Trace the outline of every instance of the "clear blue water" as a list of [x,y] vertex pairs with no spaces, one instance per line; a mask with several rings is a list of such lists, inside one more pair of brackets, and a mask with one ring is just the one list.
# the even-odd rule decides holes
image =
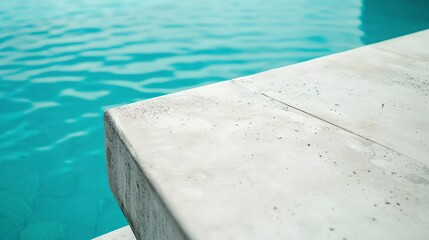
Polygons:
[[106,175],[103,139],[103,110],[110,107],[270,69],[349,49],[420,30],[429,28],[429,0],[319,0],[245,0],[202,1],[142,0],[1,0],[0,5],[0,239],[89,239],[127,224],[109,190]]

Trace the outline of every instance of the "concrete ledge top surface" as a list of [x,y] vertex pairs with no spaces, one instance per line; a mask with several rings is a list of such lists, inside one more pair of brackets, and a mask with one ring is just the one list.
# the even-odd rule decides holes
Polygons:
[[123,227],[108,233],[93,239],[94,240],[136,240],[136,239],[130,227],[128,226],[124,226],[126,227]]
[[[138,168],[142,178],[147,180],[187,238],[196,240],[237,239],[428,239],[429,231],[429,29],[418,33],[250,76],[164,96],[111,109],[106,112],[106,120],[121,139]],[[139,199],[129,204],[125,201],[120,203],[124,212],[132,212]],[[129,190],[128,183],[114,183]],[[138,213],[128,221],[132,224]],[[110,176],[118,173],[109,169]]]

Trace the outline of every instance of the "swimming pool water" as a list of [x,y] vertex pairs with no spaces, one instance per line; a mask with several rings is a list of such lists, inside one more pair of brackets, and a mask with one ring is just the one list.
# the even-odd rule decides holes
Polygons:
[[319,0],[246,0],[200,1],[146,0],[17,0],[13,1],[0,1],[0,239],[89,239],[127,224],[110,192],[107,183],[103,138],[103,112],[106,108],[166,94],[294,63],[429,28],[429,2],[424,0]]

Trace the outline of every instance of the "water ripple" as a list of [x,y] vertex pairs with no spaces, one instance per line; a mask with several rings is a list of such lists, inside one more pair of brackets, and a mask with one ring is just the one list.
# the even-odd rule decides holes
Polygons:
[[109,91],[104,90],[100,91],[95,91],[87,92],[79,91],[72,89],[65,89],[61,91],[60,96],[69,96],[78,98],[86,100],[96,100],[101,97],[105,96],[109,94]]

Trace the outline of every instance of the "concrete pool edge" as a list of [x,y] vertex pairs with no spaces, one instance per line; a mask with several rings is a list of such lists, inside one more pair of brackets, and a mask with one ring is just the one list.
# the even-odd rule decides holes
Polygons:
[[[406,162],[405,167],[411,165],[416,167],[403,174],[414,174],[419,181],[425,182],[427,175],[418,169],[427,167],[427,161],[424,157],[428,152],[424,148],[428,134],[423,127],[418,136],[402,135],[406,132],[400,132],[396,135],[389,135],[392,129],[403,127],[403,119],[399,119],[400,126],[395,122],[396,110],[385,102],[392,96],[384,95],[368,95],[368,99],[376,101],[378,96],[382,100],[379,104],[381,108],[390,107],[393,115],[381,115],[371,111],[371,103],[367,103],[371,121],[363,127],[361,122],[348,124],[344,123],[361,117],[365,119],[369,116],[349,112],[340,106],[334,111],[327,110],[332,104],[327,100],[317,98],[319,91],[310,95],[303,91],[299,91],[302,75],[318,75],[322,78],[333,79],[333,88],[325,87],[335,94],[336,87],[340,93],[348,87],[340,84],[344,80],[355,80],[366,75],[368,71],[382,71],[384,59],[393,60],[385,69],[387,73],[379,72],[375,80],[381,82],[394,78],[401,79],[406,75],[414,78],[427,79],[427,70],[429,55],[427,44],[429,40],[429,31],[427,30],[391,40],[285,67],[250,76],[169,95],[108,110],[106,125],[106,138],[109,178],[109,182],[117,200],[139,238],[160,239],[201,239],[201,233],[192,229],[192,224],[183,215],[176,202],[164,189],[165,180],[159,180],[163,175],[155,175],[150,164],[137,153],[141,144],[134,142],[138,137],[129,135],[124,128],[130,129],[134,127],[142,134],[160,134],[141,127],[138,122],[148,121],[142,112],[159,114],[159,121],[164,121],[165,117],[161,112],[170,110],[168,106],[175,107],[174,103],[184,98],[198,96],[199,101],[187,101],[186,111],[200,112],[211,108],[212,101],[219,101],[213,95],[211,99],[203,99],[198,93],[214,92],[220,94],[224,91],[228,94],[238,94],[232,100],[243,100],[256,99],[254,104],[259,102],[277,109],[283,107],[299,112],[298,116],[324,122],[322,127],[340,128],[342,136],[359,138],[378,151],[385,151],[400,157],[391,157],[393,165],[384,164],[382,168],[386,170],[396,169],[398,166],[403,167],[401,161]],[[410,119],[409,126],[405,126],[406,130],[415,130],[414,126],[427,127],[425,105],[417,105],[415,109],[421,112],[410,116],[419,116],[423,119]],[[282,85],[283,79],[289,76],[296,77],[298,80],[291,80],[290,84],[298,88],[296,96],[284,95],[285,89],[290,93],[289,86]],[[141,210],[152,212],[155,223],[145,217]],[[402,92],[397,92],[396,99],[403,100],[408,108],[407,96],[400,97]],[[363,59],[372,63],[362,67],[355,64]],[[404,136],[404,141],[392,142],[395,136]],[[425,103],[428,94],[415,97]],[[144,196],[139,189],[143,186],[149,194]],[[414,66],[421,76],[415,75],[417,71],[410,71],[410,66]],[[374,130],[374,124],[381,122],[382,126]],[[147,203],[140,200],[149,195]],[[175,119],[184,123],[190,123],[182,119]],[[426,90],[428,85],[418,85]],[[385,83],[374,88],[386,87]],[[345,61],[352,61],[345,67]],[[335,71],[329,72],[329,68],[335,68]],[[344,99],[352,104],[354,100]],[[269,79],[261,82],[261,78]],[[422,195],[423,200],[428,196]],[[159,171],[166,171],[161,167]],[[149,226],[153,230],[146,230]]]

